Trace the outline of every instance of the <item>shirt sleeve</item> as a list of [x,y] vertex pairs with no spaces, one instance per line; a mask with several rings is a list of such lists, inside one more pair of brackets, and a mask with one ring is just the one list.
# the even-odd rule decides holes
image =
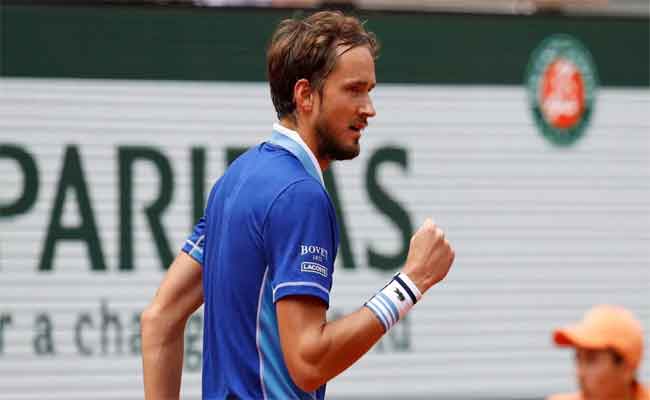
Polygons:
[[270,260],[271,282],[273,290],[273,301],[276,302],[283,297],[291,295],[306,295],[320,298],[329,308],[329,294],[331,289],[337,238],[335,216],[333,208],[327,194],[317,181],[309,179],[294,183],[280,194],[274,202],[267,216],[264,233],[264,244],[266,253]]
[[205,217],[202,217],[194,227],[194,228],[190,235],[183,245],[181,250],[189,255],[200,264],[203,265],[203,252],[205,240]]

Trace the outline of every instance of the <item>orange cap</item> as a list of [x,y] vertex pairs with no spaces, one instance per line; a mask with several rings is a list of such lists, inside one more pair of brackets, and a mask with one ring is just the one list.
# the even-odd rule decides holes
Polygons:
[[600,305],[593,308],[586,313],[582,321],[576,324],[556,330],[553,335],[555,343],[559,346],[566,346],[599,349],[611,348],[618,352],[629,365],[636,369],[642,359],[643,347],[643,331],[640,323],[631,312],[621,307],[609,305]]

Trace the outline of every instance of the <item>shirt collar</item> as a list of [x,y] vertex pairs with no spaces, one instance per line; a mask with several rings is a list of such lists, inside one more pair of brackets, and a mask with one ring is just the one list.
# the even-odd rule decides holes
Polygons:
[[[307,171],[315,177],[324,187],[324,181],[321,169],[315,156],[311,150],[296,131],[290,129],[278,123],[273,123],[273,131],[274,135],[269,141],[286,149],[296,156],[301,162]],[[283,141],[275,134],[288,138],[292,142]],[[300,146],[294,146],[291,142],[295,143]],[[275,137],[281,140],[274,140]]]

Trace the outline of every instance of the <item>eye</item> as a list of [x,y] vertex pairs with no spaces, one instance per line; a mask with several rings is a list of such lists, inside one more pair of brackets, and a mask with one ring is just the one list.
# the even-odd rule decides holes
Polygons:
[[348,86],[347,89],[350,93],[355,94],[359,94],[363,93],[364,89],[361,85],[355,85]]

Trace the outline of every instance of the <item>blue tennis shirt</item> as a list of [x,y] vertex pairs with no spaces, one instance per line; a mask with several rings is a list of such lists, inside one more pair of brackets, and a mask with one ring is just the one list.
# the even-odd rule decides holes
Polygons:
[[302,295],[318,297],[328,306],[335,258],[339,240],[334,207],[325,189],[321,172],[315,157],[296,132],[275,123],[271,139],[252,148],[235,160],[213,187],[204,214],[182,249],[203,265],[204,311],[203,374],[202,379],[203,399],[324,399],[325,385],[310,393],[304,392],[293,383],[284,361],[279,335],[275,303],[287,295]]

